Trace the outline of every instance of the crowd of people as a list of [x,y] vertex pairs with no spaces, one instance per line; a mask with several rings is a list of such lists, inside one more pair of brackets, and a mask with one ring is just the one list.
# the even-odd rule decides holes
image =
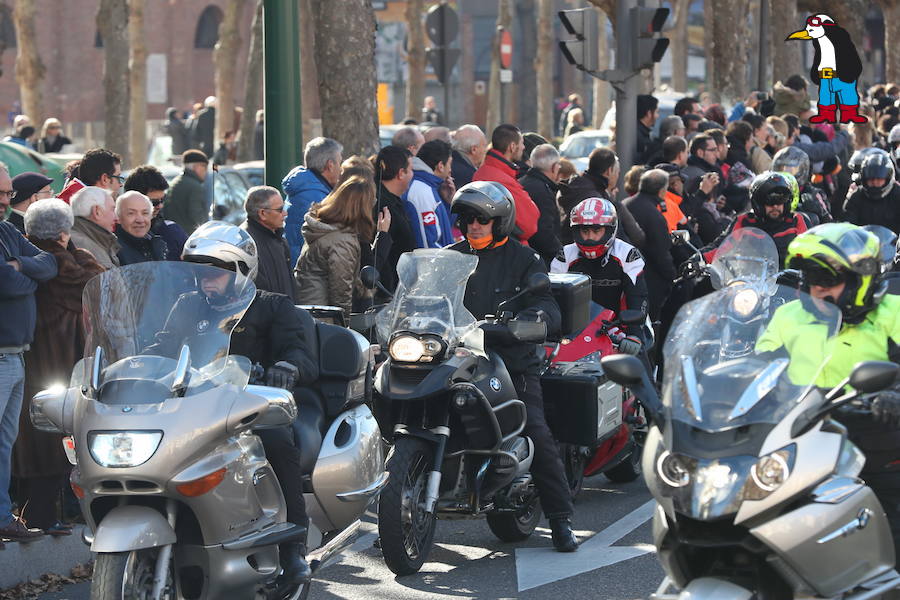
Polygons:
[[[360,267],[374,264],[387,293],[396,288],[399,255],[417,248],[452,248],[476,254],[483,265],[472,279],[494,287],[468,299],[482,313],[490,312],[483,299],[523,286],[522,275],[531,271],[578,272],[591,276],[593,300],[604,306],[645,311],[661,339],[677,311],[694,293],[690,281],[679,282],[691,267],[691,257],[671,242],[673,230],[684,230],[697,247],[711,253],[733,230],[753,226],[772,236],[784,265],[793,239],[818,225],[838,221],[900,230],[900,200],[895,171],[900,149],[900,86],[874,86],[861,108],[866,123],[808,123],[812,113],[805,79],[798,75],[776,84],[771,93],[754,92],[727,112],[708,96],[682,98],[657,127],[658,100],[649,94],[637,97],[637,148],[631,169],[621,177],[619,159],[612,147],[593,150],[585,171],[579,174],[550,141],[508,123],[487,134],[470,123],[453,130],[441,125],[433,104],[422,109],[433,122],[427,128],[407,124],[374,157],[346,156],[339,141],[318,137],[305,145],[303,163],[285,175],[281,187],[257,186],[247,192],[242,230],[255,242],[258,289],[287,296],[293,304],[332,305],[350,315],[387,299],[360,281]],[[170,184],[155,166],[138,166],[124,178],[120,156],[103,148],[92,149],[67,167],[67,190],[53,198],[52,180],[36,172],[11,176],[0,168],[0,251],[0,303],[7,317],[0,326],[0,538],[18,541],[72,533],[63,497],[68,469],[59,435],[37,432],[28,419],[28,399],[50,382],[67,381],[73,365],[83,356],[85,336],[81,319],[81,291],[89,279],[106,270],[145,261],[180,260],[188,238],[210,218],[204,185],[211,172],[215,99],[211,97],[187,127],[173,111],[166,125],[185,168]],[[552,523],[556,549],[570,551],[577,547],[570,530],[571,503],[560,501],[559,460],[542,417],[529,418],[530,436],[540,441],[537,480]],[[507,361],[532,406],[541,400],[532,390],[535,364],[517,354]],[[584,126],[584,114],[576,95],[559,120],[568,134]],[[628,326],[629,341],[637,347],[650,341],[644,325]],[[62,134],[50,122],[41,140],[56,145]],[[546,307],[532,311],[534,319],[548,318]]]

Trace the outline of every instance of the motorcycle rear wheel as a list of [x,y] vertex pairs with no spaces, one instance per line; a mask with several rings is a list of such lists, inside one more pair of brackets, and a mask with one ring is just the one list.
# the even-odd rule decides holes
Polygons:
[[489,528],[496,537],[504,542],[517,542],[522,541],[530,537],[541,519],[541,509],[539,499],[536,493],[518,512],[490,512],[486,515]]
[[409,436],[397,440],[385,467],[389,474],[388,483],[380,494],[378,510],[378,526],[382,552],[388,568],[397,575],[408,575],[418,572],[426,560],[431,549],[436,525],[435,515],[425,512],[426,491],[428,478],[434,462],[433,449],[425,441]]
[[642,474],[641,464],[642,446],[635,443],[631,453],[623,462],[604,473],[609,480],[615,483],[628,483],[637,479]]
[[[90,593],[91,600],[135,600],[152,596],[154,573],[158,549],[151,548],[129,552],[109,553],[98,553],[95,561]],[[162,595],[163,600],[176,600],[177,596],[170,567],[167,587]]]

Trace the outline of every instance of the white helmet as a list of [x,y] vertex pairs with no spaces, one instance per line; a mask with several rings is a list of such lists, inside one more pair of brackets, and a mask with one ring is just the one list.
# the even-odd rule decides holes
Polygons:
[[893,126],[888,135],[888,143],[892,145],[896,143],[900,143],[900,124]]
[[238,277],[236,283],[239,287],[243,287],[242,277],[254,281],[258,268],[258,253],[256,243],[247,232],[236,226],[219,221],[209,221],[198,228],[186,241],[182,254],[182,261],[208,264],[234,271]]

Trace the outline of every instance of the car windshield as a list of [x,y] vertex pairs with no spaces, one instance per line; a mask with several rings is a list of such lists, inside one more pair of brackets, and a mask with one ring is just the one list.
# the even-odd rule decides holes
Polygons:
[[421,249],[401,255],[397,267],[399,283],[393,299],[379,314],[375,323],[380,344],[387,344],[395,332],[404,331],[420,334],[432,334],[443,338],[451,348],[475,325],[476,319],[465,307],[463,302],[467,280],[477,266],[477,257],[447,249]]
[[122,380],[156,381],[168,386],[174,379],[178,359],[188,354],[190,361],[189,389],[195,388],[228,372],[245,382],[249,362],[230,359],[228,355],[230,340],[233,331],[255,297],[255,286],[249,279],[220,268],[186,262],[159,261],[135,264],[107,271],[89,281],[83,292],[83,311],[87,333],[85,357],[93,357],[98,347],[102,353],[101,384]]
[[571,137],[562,144],[560,148],[560,155],[566,158],[577,158],[589,156],[592,151],[597,148],[607,146],[609,142],[609,137],[605,135],[596,135],[590,136],[584,135]]
[[736,283],[685,305],[679,312],[665,346],[666,365],[663,386],[663,401],[672,419],[706,431],[721,431],[755,423],[778,423],[805,394],[809,386],[827,384],[824,370],[831,356],[834,337],[841,325],[841,313],[833,304],[815,299],[792,288],[775,286],[768,296],[753,286]]

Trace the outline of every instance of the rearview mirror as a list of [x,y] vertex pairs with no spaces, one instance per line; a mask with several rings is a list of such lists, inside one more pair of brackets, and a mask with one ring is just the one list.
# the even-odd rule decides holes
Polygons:
[[367,265],[362,268],[359,275],[362,285],[367,289],[374,290],[379,279],[379,273],[375,267],[371,265]]
[[644,375],[645,368],[639,359],[631,355],[619,354],[605,356],[601,360],[601,365],[606,375],[614,382],[623,386],[633,386],[642,383]]
[[690,241],[689,233],[684,230],[675,230],[670,233],[672,243],[676,245],[687,243]]
[[619,312],[619,321],[624,324],[629,325],[640,323],[646,319],[646,315],[643,311],[635,309],[627,309]]
[[530,294],[541,295],[549,293],[551,289],[551,282],[549,276],[545,273],[540,272],[536,273],[533,273],[529,278],[527,286],[527,290]]
[[292,424],[297,415],[297,408],[291,392],[278,388],[254,385],[247,385],[247,391],[265,399],[268,403],[265,408],[252,422],[252,429],[263,429],[283,427]]
[[892,362],[884,361],[867,361],[858,363],[850,374],[849,381],[850,386],[863,393],[872,393],[883,390],[895,382],[900,366]]

